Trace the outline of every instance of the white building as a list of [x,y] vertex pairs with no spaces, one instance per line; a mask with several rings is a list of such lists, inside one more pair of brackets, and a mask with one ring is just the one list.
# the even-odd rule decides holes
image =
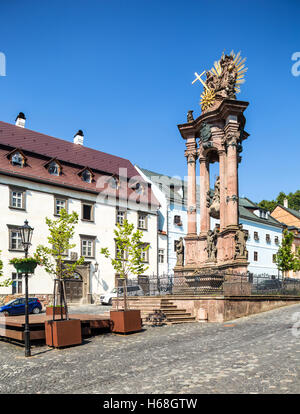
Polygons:
[[[152,189],[161,206],[159,213],[159,231],[158,248],[160,261],[159,266],[159,274],[167,273],[172,275],[176,260],[175,245],[180,237],[185,237],[187,233],[187,183],[183,180],[156,173],[135,165],[136,168],[143,178],[152,184]],[[248,233],[247,247],[249,264],[248,269],[251,273],[262,274],[277,275],[278,271],[274,258],[282,239],[282,224],[270,216],[269,212],[259,208],[257,205],[246,198],[239,198],[239,221]],[[200,213],[199,199],[200,189],[197,185],[197,223],[200,223]],[[211,229],[220,221],[211,218]]]
[[[100,254],[101,247],[108,247],[111,252],[115,252],[114,230],[116,223],[126,219],[144,232],[143,241],[150,245],[144,260],[149,267],[145,275],[157,274],[157,210],[159,205],[151,190],[151,186],[140,176],[128,160],[85,147],[83,143],[83,133],[79,130],[72,142],[55,138],[24,128],[25,120],[24,114],[20,113],[16,121],[16,125],[0,122],[0,244],[1,256],[4,266],[4,278],[12,278],[14,282],[13,286],[0,288],[0,294],[13,294],[24,293],[23,279],[17,276],[13,266],[8,263],[12,257],[23,257],[24,253],[22,249],[18,227],[24,224],[26,218],[34,230],[29,254],[33,254],[39,244],[47,245],[48,228],[45,222],[45,217],[53,219],[57,217],[61,208],[66,208],[68,212],[76,211],[80,217],[75,229],[76,233],[72,242],[76,243],[76,247],[67,253],[67,258],[71,261],[84,255],[85,263],[77,269],[77,282],[67,282],[67,299],[72,302],[90,303],[102,293],[112,289],[115,285],[116,276],[110,261]],[[29,293],[36,295],[53,293],[53,279],[39,265],[34,274],[29,279]]]
[[248,258],[249,264],[248,269],[251,273],[258,274],[265,274],[277,276],[278,272],[277,266],[274,259],[282,240],[282,234],[283,228],[282,224],[272,217],[269,212],[261,208],[256,204],[246,198],[240,198],[239,203],[239,213],[240,223],[243,224],[243,229],[248,232],[247,248],[248,252]]

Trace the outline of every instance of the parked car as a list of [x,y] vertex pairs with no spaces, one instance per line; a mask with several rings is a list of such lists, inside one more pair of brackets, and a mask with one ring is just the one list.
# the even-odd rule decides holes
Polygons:
[[[112,299],[118,296],[122,297],[124,293],[124,291],[123,287],[118,287],[120,288],[115,288],[110,292],[100,296],[100,300],[101,304],[103,304],[112,305]],[[143,296],[144,292],[142,288],[138,285],[135,285],[131,286],[127,286],[127,295],[130,296]]]
[[278,290],[282,288],[282,283],[280,280],[276,279],[269,279],[261,281],[257,285],[257,290]]
[[[17,298],[19,299],[14,299],[4,305],[0,307],[0,315],[3,314],[4,316],[19,315],[25,314],[25,298]],[[42,306],[38,298],[28,298],[28,309],[29,313],[38,314],[42,311]]]

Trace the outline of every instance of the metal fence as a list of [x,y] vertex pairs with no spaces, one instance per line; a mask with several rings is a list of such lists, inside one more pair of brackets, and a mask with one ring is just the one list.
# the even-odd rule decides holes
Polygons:
[[[224,295],[228,296],[235,295],[287,295],[300,296],[300,279],[289,279],[279,276],[264,274],[255,274],[248,272],[243,274],[239,273],[235,273],[208,271],[190,275],[167,274],[146,276],[141,276],[136,279],[127,279],[127,296],[150,296],[173,295]],[[118,296],[123,297],[123,279],[118,279]]]

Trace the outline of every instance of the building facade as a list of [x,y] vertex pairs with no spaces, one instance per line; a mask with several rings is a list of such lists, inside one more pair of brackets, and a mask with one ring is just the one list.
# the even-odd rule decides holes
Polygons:
[[[0,294],[24,294],[24,283],[21,277],[16,274],[13,266],[8,263],[12,257],[24,257],[18,226],[22,226],[26,218],[34,230],[29,254],[33,254],[39,244],[47,245],[48,227],[45,221],[46,217],[56,219],[63,207],[70,213],[74,211],[79,215],[79,221],[75,228],[75,234],[72,242],[77,246],[71,251],[65,252],[67,260],[71,262],[82,256],[85,260],[84,264],[78,267],[73,281],[67,283],[67,297],[70,302],[90,303],[96,300],[99,295],[112,289],[116,282],[116,275],[110,261],[100,254],[100,249],[107,246],[112,253],[116,251],[114,230],[116,223],[127,219],[143,232],[143,242],[150,245],[144,260],[149,267],[144,276],[157,272],[158,243],[157,230],[157,211],[159,204],[154,195],[149,184],[142,178],[128,160],[85,147],[83,143],[83,133],[79,130],[72,142],[51,137],[25,128],[25,117],[20,114],[16,121],[16,125],[0,122],[0,244],[1,256],[4,266],[4,278],[13,280],[12,286],[0,288]],[[37,295],[42,294],[51,294],[53,290],[53,279],[39,265],[34,274],[29,279],[29,293]]]
[[[277,205],[271,214],[275,219],[281,222],[285,229],[293,233],[294,239],[292,245],[292,250],[294,254],[300,247],[300,211],[295,210],[288,207],[288,201],[286,198],[284,201],[284,206],[280,205]],[[291,270],[286,272],[286,276],[290,278],[295,278],[300,279],[300,271],[295,271]]]

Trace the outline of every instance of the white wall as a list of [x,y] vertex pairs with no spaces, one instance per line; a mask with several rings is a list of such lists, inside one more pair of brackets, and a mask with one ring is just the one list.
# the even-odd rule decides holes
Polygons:
[[[246,245],[248,252],[248,259],[249,263],[248,270],[253,273],[258,274],[266,273],[270,275],[278,275],[278,270],[276,264],[277,263],[273,263],[273,255],[277,253],[279,245],[276,245],[274,240],[277,235],[280,244],[282,239],[282,229],[274,226],[270,226],[258,223],[251,222],[250,220],[241,219],[239,223],[243,224],[243,229],[248,231],[250,237],[247,241]],[[266,243],[266,234],[270,234],[271,243]],[[254,241],[254,232],[257,232],[259,237],[259,241]],[[258,252],[258,261],[254,261],[254,252]]]
[[[92,263],[90,279],[91,293],[98,294],[113,289],[115,281],[115,273],[109,260],[99,253],[102,247],[108,247],[111,252],[115,253],[114,233],[116,217],[116,206],[109,201],[95,204],[94,217],[94,222],[81,221],[81,200],[97,202],[96,195],[33,182],[0,175],[0,244],[1,256],[4,266],[4,277],[9,279],[14,271],[14,266],[7,264],[12,257],[23,257],[23,252],[8,251],[9,245],[9,234],[7,224],[22,226],[26,218],[34,230],[29,254],[33,254],[38,244],[47,244],[48,228],[45,222],[45,217],[55,219],[54,212],[54,193],[68,197],[68,212],[76,211],[80,217],[75,229],[74,243],[76,247],[70,250],[76,252],[80,258],[80,234],[96,236],[95,252],[95,259],[85,258]],[[150,243],[149,256],[149,269],[145,272],[146,276],[157,272],[157,216],[156,211],[150,211],[148,206],[131,202],[125,204],[128,208],[127,215],[128,221],[137,227],[138,211],[146,211],[148,215],[148,230],[143,230],[144,236],[142,241]],[[43,294],[52,293],[53,287],[53,280],[42,267],[37,267],[34,275],[29,278],[29,294]],[[26,188],[26,211],[9,208],[9,185],[14,185]],[[12,286],[5,288],[0,288],[0,293],[12,293]],[[98,273],[93,273],[93,266],[97,261],[99,265]]]

